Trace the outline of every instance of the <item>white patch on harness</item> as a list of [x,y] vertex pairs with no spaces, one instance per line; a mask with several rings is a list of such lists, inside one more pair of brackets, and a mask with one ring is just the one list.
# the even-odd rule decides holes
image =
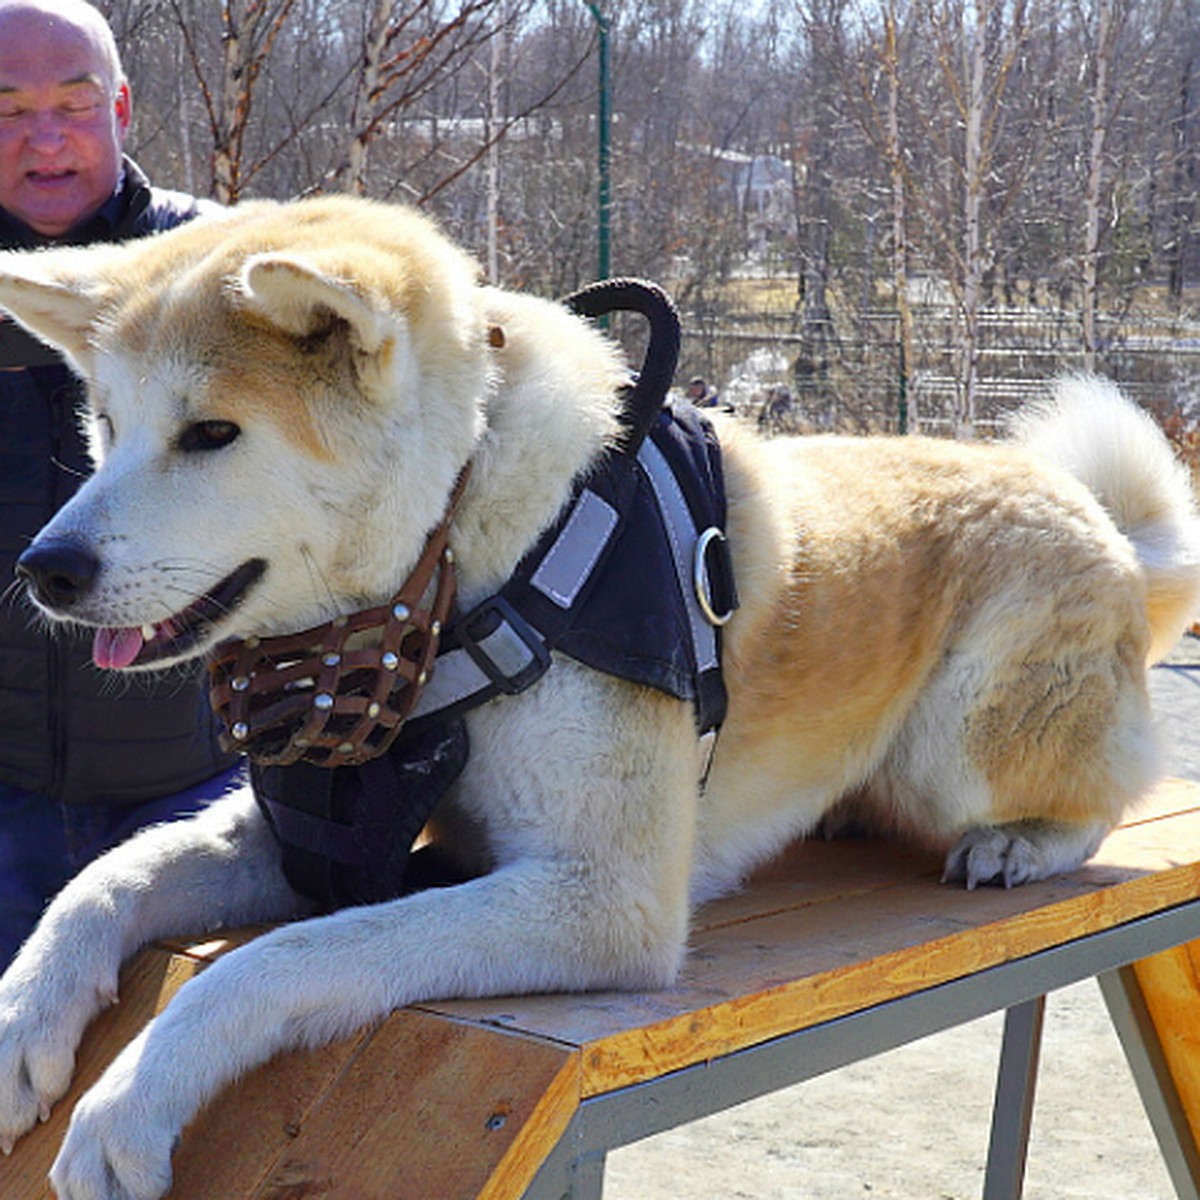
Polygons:
[[580,495],[565,525],[531,578],[531,584],[562,609],[569,609],[594,568],[618,521],[617,511],[597,494],[585,489]]

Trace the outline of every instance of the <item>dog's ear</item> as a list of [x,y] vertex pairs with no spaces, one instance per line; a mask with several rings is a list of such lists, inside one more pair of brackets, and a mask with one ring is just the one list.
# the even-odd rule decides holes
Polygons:
[[396,315],[375,305],[361,295],[345,280],[324,272],[312,263],[289,255],[270,253],[250,257],[242,271],[241,290],[247,306],[281,330],[302,342],[315,343],[341,326],[347,330],[352,348],[370,358],[386,353],[402,327]]
[[37,337],[62,353],[80,374],[90,376],[94,359],[92,338],[102,310],[111,294],[110,274],[105,270],[117,248],[104,246],[87,248],[65,248],[41,251],[15,251],[0,253],[0,308]]

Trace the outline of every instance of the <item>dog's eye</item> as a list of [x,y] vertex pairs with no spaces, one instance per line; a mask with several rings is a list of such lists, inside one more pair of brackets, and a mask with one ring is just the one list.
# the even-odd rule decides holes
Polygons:
[[178,440],[179,449],[186,452],[194,452],[211,451],[223,448],[235,440],[240,434],[240,427],[234,422],[226,420],[207,420],[196,422],[190,425],[183,431]]

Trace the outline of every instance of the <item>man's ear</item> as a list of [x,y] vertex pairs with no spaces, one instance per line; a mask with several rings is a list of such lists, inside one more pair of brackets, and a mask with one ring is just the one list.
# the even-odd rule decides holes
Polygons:
[[132,99],[130,89],[127,81],[121,80],[117,87],[114,99],[114,113],[120,140],[123,145],[132,121]]
[[315,339],[343,327],[355,356],[360,383],[370,395],[387,380],[398,343],[406,338],[407,326],[400,315],[360,294],[350,283],[301,258],[276,252],[250,257],[242,271],[240,281],[243,300],[247,308],[295,339]]
[[80,374],[90,377],[94,363],[93,337],[100,314],[111,294],[110,278],[100,268],[110,260],[114,247],[65,248],[40,251],[13,251],[0,253],[0,308],[39,338],[62,353]]

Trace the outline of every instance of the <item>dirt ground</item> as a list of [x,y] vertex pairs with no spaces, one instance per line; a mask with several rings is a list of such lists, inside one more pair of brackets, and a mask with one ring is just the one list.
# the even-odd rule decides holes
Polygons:
[[[609,1158],[604,1197],[609,1200],[976,1200],[981,1194],[1003,1017],[998,1013],[613,1153]],[[1042,1060],[1025,1187],[1025,1200],[1173,1200],[1175,1195],[1096,984],[1089,981],[1052,994],[1048,1000]],[[1189,636],[1151,677],[1151,689],[1173,774],[1200,780],[1200,640]]]

